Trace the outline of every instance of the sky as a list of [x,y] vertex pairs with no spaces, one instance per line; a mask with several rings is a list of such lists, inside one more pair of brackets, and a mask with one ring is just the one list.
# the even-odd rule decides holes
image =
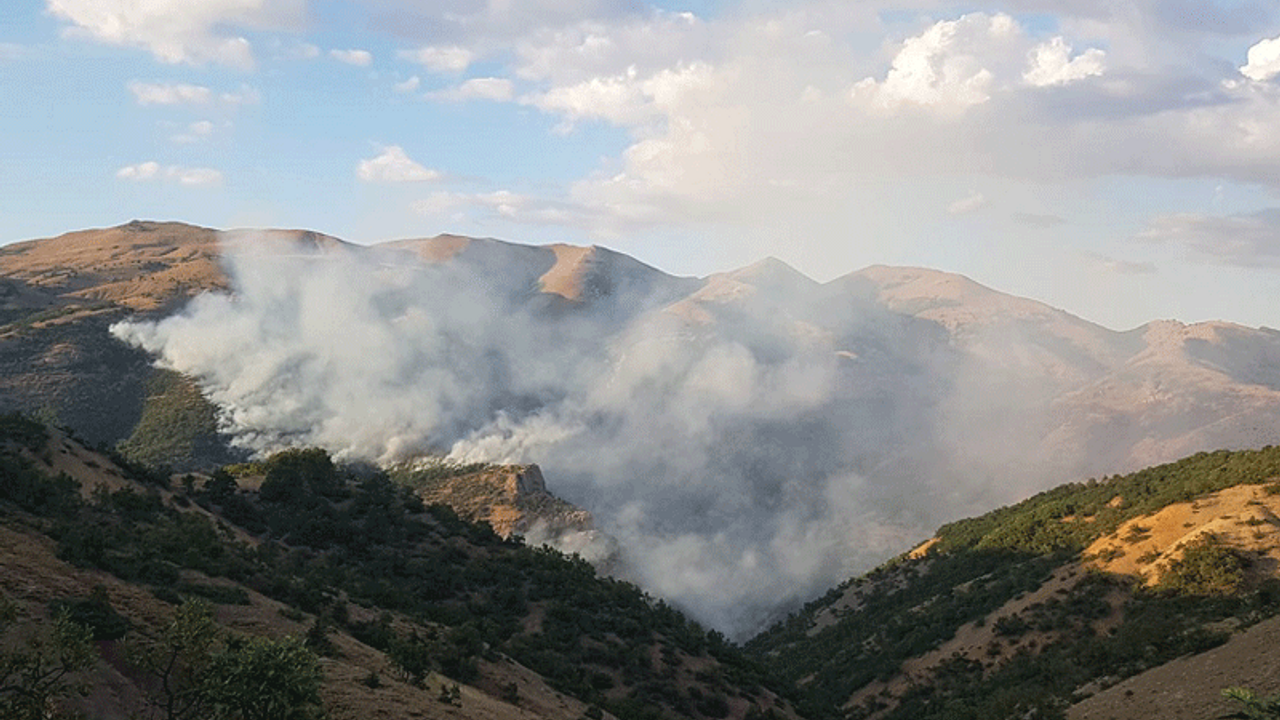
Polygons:
[[673,274],[702,276],[774,256],[823,282],[871,264],[917,265],[958,272],[1003,291],[1028,296],[1121,331],[1156,318],[1221,319],[1280,328],[1280,5],[1271,0],[1009,0],[1002,2],[760,0],[651,3],[633,0],[12,0],[0,16],[0,243],[143,219],[174,219],[212,227],[302,227],[363,243],[448,232],[530,243],[598,244],[620,250]]

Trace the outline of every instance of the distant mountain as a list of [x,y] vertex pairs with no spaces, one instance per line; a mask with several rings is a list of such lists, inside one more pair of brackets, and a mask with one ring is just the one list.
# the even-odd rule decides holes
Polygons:
[[598,529],[618,540],[631,578],[739,638],[829,586],[892,555],[939,523],[1008,503],[1067,480],[1135,469],[1205,449],[1258,447],[1280,439],[1280,332],[1219,323],[1154,322],[1126,332],[1112,331],[1041,303],[1000,293],[957,275],[927,269],[874,266],[820,284],[775,259],[703,278],[676,277],[602,247],[536,246],[449,235],[364,246],[301,230],[214,230],[173,223],[139,222],[4,246],[0,257],[0,407],[25,409],[141,461],[192,470],[287,446],[320,446],[340,456],[392,463],[424,454],[447,455],[453,463],[539,464],[553,493],[590,512]]

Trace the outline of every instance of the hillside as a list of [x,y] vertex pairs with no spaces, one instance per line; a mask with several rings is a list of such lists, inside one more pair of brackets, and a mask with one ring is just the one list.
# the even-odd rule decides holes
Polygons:
[[[244,490],[225,472],[176,482],[88,450],[73,439],[17,416],[5,416],[0,443],[0,591],[5,605],[17,613],[17,634],[3,634],[11,644],[49,625],[53,608],[69,606],[99,633],[86,668],[72,676],[89,691],[84,699],[67,701],[96,718],[122,718],[151,706],[158,693],[136,655],[140,647],[159,647],[194,599],[212,605],[217,632],[275,642],[302,637],[321,674],[320,699],[330,718],[384,717],[469,718],[698,718],[795,717],[787,702],[768,688],[777,685],[737,649],[627,584],[598,577],[584,562],[496,536],[486,527],[467,524],[443,506],[426,507],[381,473],[352,475],[319,451],[293,451],[267,459],[260,489]],[[15,697],[8,684],[0,689],[0,707]]]
[[1280,448],[1206,453],[1132,474],[1061,486],[1015,505],[941,527],[934,538],[867,575],[849,580],[747,645],[799,686],[805,699],[800,707],[811,717],[884,718],[1002,717],[1139,718],[1204,718],[1232,709],[1221,690],[1246,683],[1263,694],[1280,691],[1280,680],[1258,669],[1255,649],[1280,638],[1280,551]]

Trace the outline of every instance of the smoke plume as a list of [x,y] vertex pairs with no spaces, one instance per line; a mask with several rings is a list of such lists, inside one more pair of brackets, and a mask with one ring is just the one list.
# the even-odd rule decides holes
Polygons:
[[[411,247],[315,249],[243,236],[224,252],[233,293],[201,295],[181,313],[156,322],[125,322],[112,327],[116,337],[152,352],[160,364],[198,378],[236,444],[257,452],[302,445],[323,446],[341,457],[391,462],[424,453],[446,453],[457,461],[540,462],[552,491],[592,512],[600,528],[618,540],[627,572],[647,589],[736,638],[745,636],[782,611],[922,539],[940,521],[1013,499],[1048,482],[1023,444],[1044,433],[1034,422],[1044,400],[1011,382],[959,354],[942,326],[886,309],[857,277],[819,285],[775,260],[705,280],[672,278],[623,256],[592,248],[567,277],[573,292],[544,292],[557,259],[552,250],[473,240],[446,261],[426,261]],[[1019,460],[1027,475],[996,479],[984,453],[1001,463]]]

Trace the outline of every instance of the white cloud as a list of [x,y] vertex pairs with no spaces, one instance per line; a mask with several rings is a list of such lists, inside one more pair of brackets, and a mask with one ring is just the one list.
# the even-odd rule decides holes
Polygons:
[[1177,213],[1158,216],[1137,237],[1142,240],[1180,245],[1192,251],[1203,260],[1221,264],[1248,267],[1280,267],[1280,208],[1268,208],[1253,213],[1229,215],[1210,215],[1195,213]]
[[357,177],[366,182],[417,182],[434,181],[440,179],[441,173],[423,166],[409,158],[401,146],[386,146],[380,155],[373,158],[360,161],[357,167]]
[[213,132],[215,128],[214,124],[208,120],[201,120],[190,123],[186,128],[184,132],[171,136],[171,140],[178,143],[194,143],[206,140]]
[[373,60],[372,54],[366,50],[358,49],[331,49],[328,54],[335,59],[343,63],[359,67],[366,67],[372,64]]
[[26,48],[19,44],[8,42],[0,42],[0,61],[10,61],[18,59],[26,54]]
[[54,16],[71,23],[70,33],[91,37],[110,44],[145,48],[162,62],[201,64],[211,62],[246,69],[254,67],[254,59],[250,42],[240,33],[244,31],[300,26],[305,14],[305,0],[149,0],[143,3],[132,0],[46,0],[47,10]]
[[218,184],[224,179],[222,173],[212,168],[190,168],[173,165],[163,166],[153,160],[120,168],[116,173],[117,178],[136,182],[147,181],[158,181],[173,182],[188,186],[202,186]]
[[1040,87],[1068,84],[1087,77],[1103,75],[1105,68],[1105,52],[1092,47],[1074,58],[1070,56],[1072,49],[1060,35],[1033,48],[1028,57],[1028,67],[1022,78],[1030,85]]
[[983,207],[987,202],[986,197],[981,193],[977,192],[973,192],[969,195],[950,203],[947,208],[948,213],[954,215],[959,215],[971,213]]
[[[1136,32],[1142,22],[1099,10],[1095,16],[1060,14],[1057,33],[1042,35],[1009,15],[968,14],[957,18],[895,22],[902,38],[873,51],[850,40],[885,27],[845,6],[801,4],[788,9],[687,23],[631,16],[612,23],[592,20],[529,32],[518,46],[513,73],[531,85],[517,100],[562,120],[556,130],[570,133],[578,122],[599,119],[629,132],[629,146],[572,185],[561,199],[577,209],[569,222],[598,222],[597,235],[654,224],[727,223],[721,227],[785,226],[784,216],[819,229],[816,211],[869,203],[871,178],[996,176],[1034,182],[1106,176],[1215,177],[1277,185],[1280,150],[1280,85],[1247,82],[1225,63],[1194,62],[1185,41]],[[1062,222],[1058,217],[1013,218],[1042,228]],[[931,193],[926,201],[946,205],[953,200]]]
[[932,107],[943,113],[957,112],[987,101],[994,89],[996,75],[986,66],[1000,54],[1000,47],[1021,36],[1021,29],[1013,18],[1005,14],[987,15],[975,12],[955,20],[938,22],[919,35],[908,39],[903,43],[883,81],[869,77],[854,85],[853,95],[856,100],[868,100],[881,108],[895,109],[904,104]]
[[644,124],[662,115],[665,109],[672,109],[691,95],[705,93],[708,100],[715,93],[716,75],[715,67],[702,63],[661,70],[650,77],[640,78],[633,66],[615,76],[594,78],[572,85],[557,87],[544,93],[530,95],[521,101],[547,112],[564,116],[569,123],[584,119],[601,119],[619,125],[633,125]]
[[116,177],[121,179],[138,180],[146,180],[154,178],[159,174],[160,168],[159,164],[154,161],[149,161],[133,165],[120,168],[116,173]]
[[208,103],[213,95],[208,87],[186,84],[146,83],[134,80],[128,84],[128,88],[140,105],[149,105],[153,104],[166,105],[190,103],[201,104]]
[[457,222],[469,220],[484,224],[494,220],[544,226],[565,226],[586,229],[598,226],[603,221],[598,210],[577,203],[532,196],[502,189],[493,192],[471,193],[443,191],[434,193],[412,204],[412,209],[422,215],[444,217]]
[[1247,64],[1239,68],[1240,73],[1250,79],[1257,81],[1266,81],[1280,75],[1280,37],[1261,40],[1247,50]]
[[415,75],[407,79],[394,85],[395,91],[403,93],[410,93],[416,91],[420,85],[420,78],[416,75]]
[[474,55],[471,51],[459,46],[426,46],[413,50],[403,50],[398,53],[399,58],[420,64],[434,72],[461,72],[467,69],[474,59]]
[[432,92],[425,95],[429,99],[453,102],[459,102],[471,100],[510,101],[513,96],[513,85],[511,80],[504,78],[490,77],[470,78],[459,85],[439,91]]

